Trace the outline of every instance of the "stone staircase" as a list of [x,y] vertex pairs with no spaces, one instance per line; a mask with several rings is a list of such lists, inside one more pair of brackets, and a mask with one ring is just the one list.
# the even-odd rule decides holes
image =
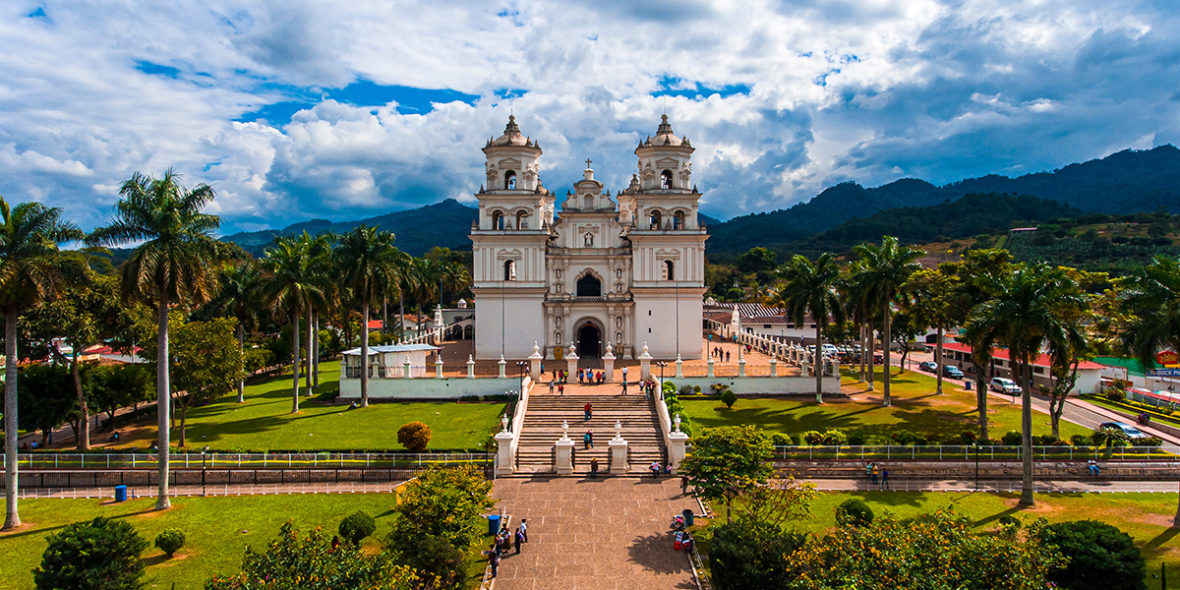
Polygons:
[[[573,465],[575,474],[588,474],[591,458],[598,458],[600,474],[607,475],[610,463],[610,449],[608,443],[616,434],[615,423],[620,420],[622,427],[622,437],[628,442],[629,472],[647,473],[648,466],[654,461],[664,463],[666,456],[665,448],[653,402],[641,394],[616,395],[567,393],[563,395],[534,394],[530,396],[527,411],[524,418],[517,451],[517,474],[554,473],[554,444],[562,435],[562,420],[568,421],[570,438],[574,441]],[[584,449],[583,436],[588,429],[594,432],[594,448]],[[586,403],[593,404],[593,418],[585,422],[583,412]]]

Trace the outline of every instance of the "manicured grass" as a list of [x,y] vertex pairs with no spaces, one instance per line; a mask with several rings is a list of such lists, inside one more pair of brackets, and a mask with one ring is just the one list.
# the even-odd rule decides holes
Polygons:
[[[292,401],[290,373],[246,387],[245,403],[237,403],[235,393],[204,406],[189,409],[187,419],[187,449],[196,451],[207,445],[213,450],[236,451],[297,450],[403,450],[396,438],[396,431],[403,424],[417,420],[430,425],[433,437],[428,449],[478,449],[498,425],[498,418],[505,408],[505,403],[414,402],[394,403],[376,403],[367,408],[350,409],[346,406],[325,404],[304,396],[299,414],[290,413]],[[155,418],[142,420],[133,427],[120,428],[121,439],[117,445],[108,445],[104,434],[93,438],[104,447],[145,449],[156,439]],[[332,362],[323,364],[318,394],[333,393],[338,389],[339,364]],[[174,409],[175,423],[171,440],[179,441],[179,411]]]
[[[859,432],[867,436],[887,437],[894,432],[907,431],[929,437],[935,435],[948,440],[967,430],[978,432],[975,391],[969,392],[944,381],[944,395],[935,395],[935,378],[912,371],[893,376],[891,384],[892,407],[883,407],[878,400],[882,387],[879,372],[873,401],[844,400],[833,397],[821,405],[808,398],[739,398],[731,410],[716,399],[680,398],[686,413],[696,428],[753,424],[769,432],[788,434],[836,428],[848,434]],[[998,439],[1006,432],[1020,430],[1020,405],[992,395],[989,400],[990,437]],[[1048,415],[1033,411],[1033,434],[1049,434],[1051,430]],[[1074,434],[1090,434],[1090,430],[1062,420],[1059,435],[1067,440]],[[846,371],[843,381],[846,389],[857,384]]]
[[[858,498],[870,505],[876,515],[888,512],[899,518],[912,517],[942,508],[953,508],[956,513],[971,519],[977,529],[984,530],[995,527],[1000,517],[1011,515],[1027,523],[1043,517],[1051,522],[1085,519],[1099,520],[1110,524],[1129,534],[1143,551],[1147,564],[1147,580],[1149,589],[1158,590],[1161,584],[1158,578],[1160,563],[1167,563],[1172,569],[1180,560],[1180,527],[1170,527],[1177,505],[1177,494],[1142,493],[1038,494],[1033,509],[1016,508],[1018,493],[854,492],[850,493],[820,493],[811,507],[811,518],[788,524],[804,532],[819,534],[835,526],[834,512],[837,505],[850,498]],[[715,507],[719,517],[712,520],[719,523],[724,521],[724,507]],[[708,537],[706,533],[702,539],[702,551],[706,548]],[[1173,581],[1177,572],[1172,570]]]
[[4,548],[4,562],[0,570],[0,587],[18,589],[33,588],[31,570],[39,564],[49,534],[68,524],[104,516],[126,520],[150,543],[166,527],[180,527],[187,535],[186,545],[170,560],[152,545],[142,556],[146,564],[145,588],[201,588],[207,578],[215,574],[230,574],[239,570],[246,546],[261,550],[277,535],[280,526],[290,518],[301,531],[319,525],[334,535],[340,519],[357,510],[365,511],[377,520],[377,532],[365,542],[374,552],[390,529],[394,496],[387,494],[339,494],[335,495],[301,495],[218,497],[213,498],[173,497],[173,508],[165,512],[153,512],[154,499],[146,498],[115,504],[105,504],[99,500],[47,499],[22,500],[21,505],[22,520],[33,525],[11,534],[0,534],[0,547]]

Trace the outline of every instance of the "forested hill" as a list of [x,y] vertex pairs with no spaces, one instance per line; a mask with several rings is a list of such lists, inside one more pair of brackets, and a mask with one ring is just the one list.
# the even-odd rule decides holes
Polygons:
[[741,216],[710,226],[709,251],[716,253],[740,253],[756,245],[783,250],[796,240],[835,228],[847,221],[897,207],[930,207],[977,193],[1019,194],[1054,200],[1085,212],[1124,213],[1162,209],[1180,213],[1180,150],[1170,144],[1145,151],[1125,150],[1100,159],[1070,165],[1055,171],[1031,174],[1013,178],[995,175],[965,180],[938,187],[921,180],[903,179],[879,187],[865,188],[851,181],[828,188],[810,200],[787,209]]

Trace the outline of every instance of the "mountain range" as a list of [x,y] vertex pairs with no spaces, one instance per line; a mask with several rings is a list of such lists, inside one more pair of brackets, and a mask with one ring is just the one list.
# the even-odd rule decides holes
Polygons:
[[[853,220],[873,217],[876,213],[897,209],[908,210],[852,225],[842,233],[824,237],[834,239],[873,233],[872,228],[885,224],[914,224],[932,217],[915,209],[946,206],[968,195],[1019,195],[1038,199],[1010,200],[1001,203],[1009,221],[1071,216],[1086,212],[1117,213],[1164,210],[1175,213],[1180,212],[1180,150],[1170,144],[1148,150],[1124,150],[1099,159],[1069,165],[1060,169],[1014,177],[989,175],[938,186],[919,179],[904,178],[878,187],[866,188],[854,182],[845,182],[828,188],[806,202],[775,211],[738,216],[723,222],[701,214],[700,222],[709,226],[709,252],[723,255],[738,253],[757,245],[784,251],[800,240],[835,229]],[[310,233],[343,232],[363,223],[396,233],[399,248],[418,256],[436,245],[465,251],[471,247],[467,235],[478,211],[451,198],[428,206],[352,221],[310,220],[278,229],[232,234],[222,239],[236,243],[257,256],[277,237],[297,234],[305,230]],[[971,210],[993,206],[984,196],[937,213],[954,216],[968,215]]]

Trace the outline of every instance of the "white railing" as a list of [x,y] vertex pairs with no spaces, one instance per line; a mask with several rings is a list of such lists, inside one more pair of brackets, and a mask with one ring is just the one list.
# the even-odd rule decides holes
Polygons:
[[[170,466],[177,469],[208,468],[249,468],[254,469],[277,468],[411,468],[486,462],[492,460],[489,453],[412,453],[360,452],[254,453],[171,453]],[[158,454],[150,453],[19,453],[17,457],[18,469],[94,470],[117,469],[155,469],[158,465]]]
[[665,447],[668,448],[671,446],[670,434],[672,429],[672,422],[663,394],[663,381],[659,378],[653,377],[657,383],[655,397],[654,401]]
[[528,404],[529,392],[533,384],[532,376],[525,376],[522,382],[522,390],[518,398],[510,427],[510,431],[513,436],[510,446],[510,454],[514,463],[520,438],[520,433],[523,427],[523,423]]
[[[1022,456],[1022,447],[999,445],[925,445],[841,446],[800,446],[775,446],[775,460],[787,461],[796,460],[849,460],[853,461],[886,460],[966,461],[1019,461]],[[1106,447],[1075,447],[1067,445],[1038,446],[1033,446],[1033,455],[1036,460],[1082,461],[1093,459],[1097,460],[1169,462],[1180,461],[1180,446],[1174,445],[1126,447],[1113,447],[1108,459]]]

